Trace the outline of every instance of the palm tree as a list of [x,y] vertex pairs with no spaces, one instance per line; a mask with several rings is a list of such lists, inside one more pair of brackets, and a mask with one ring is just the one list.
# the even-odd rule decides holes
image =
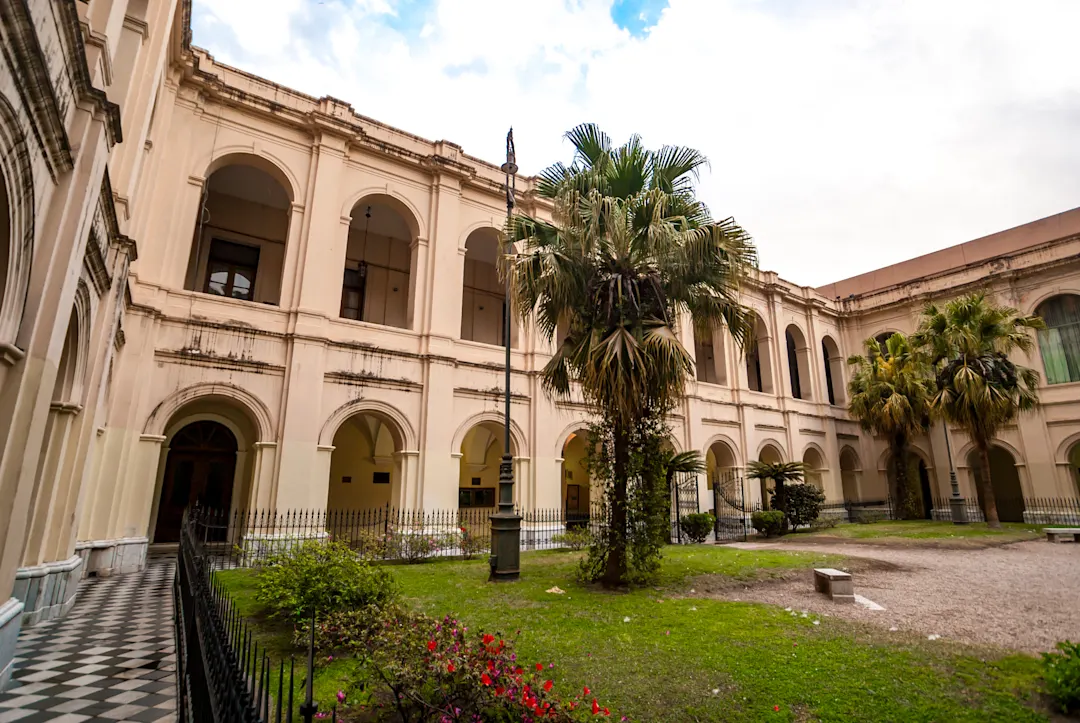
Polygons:
[[672,146],[647,151],[636,136],[618,148],[593,124],[576,127],[566,135],[577,149],[572,166],[556,164],[542,174],[539,193],[556,201],[553,222],[522,216],[515,217],[510,235],[521,247],[510,268],[515,305],[525,316],[532,315],[541,334],[550,341],[561,328],[555,354],[541,372],[542,386],[549,396],[566,399],[576,381],[587,403],[612,426],[613,453],[611,518],[608,559],[602,579],[606,585],[621,585],[627,577],[626,508],[631,433],[644,419],[662,417],[680,396],[693,371],[690,355],[677,338],[677,319],[686,314],[701,329],[724,323],[740,345],[750,332],[749,312],[738,302],[740,281],[757,259],[751,239],[732,219],[715,222],[695,195],[693,180],[707,159],[695,150]]
[[1031,331],[1046,328],[1040,317],[1020,315],[1017,309],[997,304],[983,292],[973,292],[948,302],[942,308],[930,302],[924,307],[923,316],[913,342],[925,348],[936,371],[936,393],[932,401],[934,409],[967,432],[979,454],[980,472],[976,479],[986,521],[991,528],[1000,526],[990,475],[989,452],[993,441],[1002,426],[1013,422],[1020,413],[1034,408],[1038,402],[1037,390],[1039,375],[1035,370],[1015,364],[1007,356],[1016,349],[1027,353],[1035,347]]
[[913,349],[910,340],[903,334],[895,333],[884,341],[884,349],[879,339],[871,338],[864,342],[865,356],[851,356],[847,363],[855,368],[849,385],[849,413],[859,421],[864,430],[887,438],[890,451],[890,462],[895,472],[897,497],[902,518],[911,519],[917,517],[919,512],[914,486],[909,478],[909,449],[912,438],[928,431],[931,419],[931,403],[934,393],[932,376],[925,357]]
[[785,485],[789,482],[795,483],[803,481],[807,468],[804,462],[773,462],[751,461],[748,466],[747,477],[762,481],[770,480],[774,481],[774,507],[785,514],[784,529],[787,529],[787,505]]

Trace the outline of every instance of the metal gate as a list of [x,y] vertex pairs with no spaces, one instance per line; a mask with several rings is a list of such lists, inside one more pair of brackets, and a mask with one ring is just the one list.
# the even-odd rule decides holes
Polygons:
[[671,540],[680,544],[684,541],[681,529],[681,520],[684,515],[700,512],[699,497],[698,475],[694,473],[677,473],[670,483],[671,505]]
[[747,539],[749,520],[752,510],[745,492],[744,478],[736,472],[721,474],[717,472],[713,476],[713,512],[715,519],[714,535],[717,542],[743,541]]

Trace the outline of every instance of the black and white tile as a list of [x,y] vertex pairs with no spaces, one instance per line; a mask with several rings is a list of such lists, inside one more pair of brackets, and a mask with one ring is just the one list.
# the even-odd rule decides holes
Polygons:
[[12,683],[0,696],[0,723],[62,723],[103,722],[174,723],[176,719],[176,675],[172,587],[175,571],[174,558],[151,558],[144,571],[115,577],[82,580],[73,609],[67,616],[24,629],[19,637]]

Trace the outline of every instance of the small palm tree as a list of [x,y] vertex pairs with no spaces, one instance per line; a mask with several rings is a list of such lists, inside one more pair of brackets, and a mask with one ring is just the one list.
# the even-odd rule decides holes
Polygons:
[[995,303],[983,292],[974,292],[948,302],[942,308],[928,302],[913,341],[926,350],[936,371],[936,392],[932,401],[933,408],[948,421],[959,426],[967,432],[979,454],[980,472],[976,479],[986,521],[991,528],[1000,526],[990,475],[989,450],[1001,427],[1012,422],[1022,412],[1032,410],[1038,403],[1037,388],[1040,376],[1035,370],[1015,364],[1008,355],[1015,350],[1030,352],[1035,345],[1031,331],[1046,328],[1040,317],[1020,315],[1017,309]]
[[516,306],[525,316],[533,316],[541,334],[549,340],[561,329],[553,358],[541,371],[542,387],[549,396],[566,399],[577,382],[587,403],[613,426],[612,504],[607,564],[602,579],[606,585],[623,585],[627,576],[627,492],[631,433],[643,420],[667,413],[694,372],[690,356],[677,337],[677,320],[685,314],[702,328],[724,323],[740,345],[751,329],[749,312],[739,302],[739,286],[748,269],[757,263],[751,238],[731,219],[716,222],[694,194],[694,177],[707,160],[695,150],[671,146],[646,151],[636,136],[617,149],[598,127],[587,123],[566,134],[577,150],[572,166],[557,164],[542,174],[539,193],[555,200],[554,222],[522,216],[515,218],[509,236],[521,246],[509,269]]
[[787,529],[787,510],[785,484],[790,482],[794,483],[803,481],[807,468],[803,462],[772,462],[750,461],[746,472],[749,478],[763,481],[770,480],[774,481],[774,507],[785,514],[784,529]]
[[864,430],[887,438],[890,451],[890,461],[895,473],[897,497],[902,518],[910,519],[919,516],[914,484],[909,478],[909,452],[911,439],[928,431],[931,420],[931,405],[934,389],[930,368],[924,356],[913,349],[908,338],[897,332],[884,341],[884,349],[879,339],[871,338],[864,342],[865,356],[851,356],[847,361],[854,369],[849,385],[849,413],[859,421]]
[[[706,465],[704,459],[698,451],[694,450],[678,453],[666,448],[664,452],[662,461],[665,472],[665,478],[669,504],[674,490],[674,479],[677,474],[700,474],[706,471]],[[668,525],[668,542],[671,543],[670,525]],[[676,510],[677,515],[682,511]],[[670,515],[670,508],[667,513]]]

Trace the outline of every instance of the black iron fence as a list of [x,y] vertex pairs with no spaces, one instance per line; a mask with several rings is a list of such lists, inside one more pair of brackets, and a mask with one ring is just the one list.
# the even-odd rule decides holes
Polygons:
[[[280,659],[275,666],[265,648],[261,649],[252,630],[234,607],[229,597],[213,576],[219,559],[212,552],[212,542],[204,535],[212,529],[200,523],[201,517],[197,511],[186,515],[182,525],[176,581],[174,586],[178,673],[178,720],[188,723],[280,723],[293,721],[295,678],[294,664]],[[302,720],[310,721],[314,711],[309,710]]]
[[[308,541],[332,540],[343,543],[372,560],[414,562],[430,558],[488,556],[490,549],[490,517],[495,508],[467,508],[454,510],[418,511],[382,507],[362,510],[229,511],[201,510],[191,519],[220,566],[241,567],[256,565],[296,544]],[[591,534],[597,534],[605,527],[606,517],[602,505],[593,504],[588,512],[542,509],[521,512],[521,549],[526,550],[553,549],[579,545]]]

